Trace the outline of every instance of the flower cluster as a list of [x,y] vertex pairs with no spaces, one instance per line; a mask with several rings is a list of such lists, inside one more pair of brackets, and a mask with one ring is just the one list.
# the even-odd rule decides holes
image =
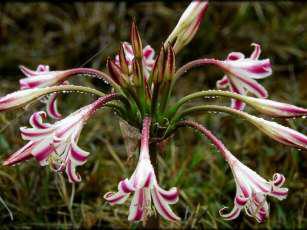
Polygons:
[[[181,17],[178,23],[155,56],[155,50],[148,45],[143,48],[143,43],[135,22],[131,23],[130,42],[123,42],[113,61],[110,57],[106,62],[107,73],[91,68],[78,68],[51,72],[48,65],[40,65],[33,71],[23,66],[19,67],[26,77],[20,80],[20,90],[0,98],[0,112],[21,108],[40,99],[48,97],[46,111],[35,112],[30,118],[30,128],[20,128],[22,138],[28,142],[24,147],[12,154],[4,161],[3,165],[13,165],[34,157],[42,166],[49,165],[54,171],[66,173],[70,183],[81,182],[81,177],[75,168],[84,164],[90,154],[77,145],[83,126],[94,115],[96,110],[105,106],[115,111],[118,116],[130,125],[141,132],[139,160],[131,177],[120,181],[117,192],[108,192],[103,196],[110,205],[123,204],[133,194],[130,206],[128,220],[133,221],[146,221],[155,211],[168,221],[178,221],[182,219],[174,213],[170,206],[179,200],[179,191],[174,187],[167,191],[159,186],[152,157],[156,157],[156,152],[149,150],[174,134],[179,127],[191,127],[201,132],[213,143],[229,165],[235,179],[236,191],[233,209],[226,214],[226,208],[220,209],[220,215],[227,220],[235,219],[243,209],[250,216],[262,223],[269,215],[269,207],[266,197],[271,196],[281,200],[287,197],[288,189],[283,187],[286,178],[277,172],[271,181],[265,179],[239,161],[212,133],[203,126],[185,118],[201,113],[216,111],[230,113],[251,123],[269,137],[283,144],[307,150],[307,137],[303,134],[274,122],[243,112],[245,105],[250,106],[258,112],[271,117],[301,117],[307,115],[307,109],[288,104],[267,99],[269,93],[256,80],[268,77],[273,73],[269,58],[260,59],[261,45],[252,42],[255,51],[247,58],[240,52],[231,52],[224,61],[213,58],[203,58],[192,61],[178,68],[176,66],[176,56],[195,36],[208,7],[208,1],[192,1]],[[218,90],[202,91],[190,94],[178,100],[170,100],[178,78],[182,77],[191,67],[212,65],[220,70],[225,76],[216,82]],[[81,108],[64,118],[57,110],[56,98],[60,93],[70,91],[85,92],[99,96],[94,102]],[[106,94],[94,88],[72,85],[68,83],[67,79],[75,75],[94,76],[108,83],[112,89]],[[231,98],[231,106],[209,105],[187,106],[186,102],[206,96]],[[49,123],[44,121],[48,116],[56,121]]]

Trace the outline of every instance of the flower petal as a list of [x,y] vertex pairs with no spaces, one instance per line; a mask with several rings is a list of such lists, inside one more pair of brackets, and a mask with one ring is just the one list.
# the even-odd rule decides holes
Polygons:
[[256,60],[260,57],[261,51],[261,47],[260,45],[256,43],[253,43],[250,45],[254,46],[254,50],[250,56],[251,59]]
[[70,159],[77,165],[84,165],[82,164],[86,163],[87,158],[90,153],[82,149],[78,146],[77,145],[75,139],[76,141],[76,139],[75,135],[72,135],[71,142],[70,155]]
[[123,204],[127,199],[129,196],[129,194],[125,194],[120,192],[115,193],[113,192],[109,192],[104,195],[104,199],[106,199],[110,204],[111,205],[119,204]]
[[57,106],[57,102],[56,97],[57,99],[58,94],[54,93],[55,94],[50,95],[47,102],[47,112],[50,117],[57,120],[62,118],[62,116],[58,111]]
[[45,129],[50,127],[50,124],[47,123],[43,123],[43,119],[46,119],[46,113],[43,111],[38,111],[40,112],[36,112],[31,116],[29,121],[30,125],[34,128],[41,129]]
[[136,190],[131,203],[130,205],[129,212],[128,220],[131,221],[138,221],[142,220],[144,211],[145,198],[144,189],[140,189]]
[[10,166],[20,162],[23,161],[27,160],[32,157],[31,151],[35,144],[35,142],[31,141],[24,146],[16,152],[10,155],[3,163],[3,165]]
[[227,87],[229,83],[229,81],[227,75],[224,75],[222,79],[218,80],[216,83],[217,88],[219,89],[223,89]]
[[240,214],[240,212],[242,208],[237,206],[238,205],[235,205],[232,210],[228,213],[224,213],[225,210],[229,208],[225,207],[219,210],[219,212],[220,216],[227,220],[232,220],[237,218]]
[[239,76],[232,76],[232,82],[233,81],[235,81],[233,78],[237,78],[236,80],[240,82],[243,87],[256,96],[260,98],[265,98],[269,95],[268,94],[265,88],[256,81],[252,79]]
[[80,182],[81,181],[81,177],[80,177],[79,173],[76,172],[76,166],[71,160],[67,160],[66,169],[66,173],[68,177],[70,183]]
[[41,166],[46,165],[48,164],[47,160],[49,156],[49,155],[53,153],[55,148],[54,147],[51,143],[51,139],[46,139],[48,140],[45,140],[36,144],[32,151],[32,155],[34,156]]
[[163,198],[159,192],[157,186],[155,186],[152,190],[151,194],[155,207],[160,215],[164,218],[169,221],[179,221],[180,219],[171,209],[169,206],[169,203],[164,199]]

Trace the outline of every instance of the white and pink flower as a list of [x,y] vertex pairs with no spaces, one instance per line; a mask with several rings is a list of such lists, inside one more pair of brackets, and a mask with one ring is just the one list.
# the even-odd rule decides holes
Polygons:
[[172,45],[175,52],[176,53],[177,53],[186,45],[192,40],[199,28],[206,11],[208,7],[208,1],[197,0],[193,0],[189,5],[181,16],[176,26],[165,42],[166,45],[171,44]]
[[46,88],[34,88],[32,89],[27,89],[14,92],[6,95],[0,98],[0,112],[5,111],[11,109],[15,109],[24,106],[33,100],[37,99],[46,94],[50,91]]
[[244,96],[244,101],[253,107],[260,112],[267,115],[275,117],[298,117],[307,116],[307,109],[299,107],[289,104],[275,101],[267,99],[250,97]]
[[227,150],[226,156],[234,177],[236,185],[236,195],[234,201],[234,207],[229,213],[225,213],[226,207],[222,208],[220,211],[220,215],[224,218],[228,220],[234,219],[238,217],[242,209],[244,208],[247,215],[253,217],[259,222],[263,222],[269,215],[269,206],[266,200],[266,196],[271,196],[276,198],[282,200],[286,198],[288,193],[288,189],[281,187],[285,181],[285,177],[282,175],[277,173],[273,175],[272,181],[268,181],[263,178],[242,163],[236,158]]
[[[147,45],[143,50],[143,72],[146,79],[148,79],[151,71],[153,68],[155,60],[154,61],[155,52],[153,48],[149,45]],[[128,63],[129,71],[130,72],[132,72],[132,65],[134,57],[133,49],[131,44],[127,42],[124,42],[123,45],[125,55],[127,63]],[[115,58],[115,64],[120,65],[119,59],[119,55],[116,55]]]
[[282,174],[274,173],[272,181],[267,181],[242,163],[234,156],[231,153],[218,138],[213,135],[211,131],[210,131],[200,124],[193,121],[184,120],[186,121],[180,121],[179,126],[189,126],[199,131],[207,137],[214,145],[228,163],[233,173],[236,185],[236,195],[234,201],[234,207],[229,213],[225,213],[226,207],[222,208],[219,214],[227,220],[232,220],[238,217],[243,207],[248,215],[255,218],[259,222],[263,222],[269,215],[269,206],[265,196],[272,196],[280,200],[286,199],[289,189],[280,187],[285,183],[285,178]]
[[[260,79],[268,77],[272,74],[272,70],[270,60],[268,59],[258,60],[261,52],[261,48],[259,44],[253,43],[254,49],[253,53],[251,54],[249,58],[245,58],[244,54],[238,52],[234,52],[230,53],[225,61],[218,61],[216,64],[223,68],[226,74],[221,80],[217,81],[217,88],[221,89],[228,87],[232,92],[240,94],[245,95],[249,92],[255,96],[261,98],[266,98],[268,94],[265,88],[253,79]],[[231,107],[239,110],[243,110],[245,105],[243,102],[235,99],[232,99]]]
[[104,195],[104,198],[112,205],[125,203],[131,193],[134,193],[130,206],[128,220],[131,221],[145,221],[147,216],[151,214],[151,202],[153,201],[156,210],[162,217],[169,221],[177,221],[181,219],[171,210],[170,205],[176,203],[178,199],[178,192],[176,188],[172,188],[168,191],[164,190],[158,185],[156,176],[150,160],[149,151],[149,132],[151,119],[148,117],[144,119],[143,124],[141,147],[139,160],[136,168],[130,179],[123,179],[118,185],[118,192],[109,192]]
[[[20,79],[20,90],[39,88],[43,88],[51,86],[68,84],[68,81],[65,80],[74,75],[83,75],[96,76],[100,76],[100,72],[94,69],[86,68],[76,68],[67,70],[55,71],[50,71],[49,65],[39,65],[35,71],[31,70],[24,66],[20,66],[20,69],[27,78]],[[62,116],[59,112],[57,108],[57,100],[56,100],[58,93],[54,93],[50,95],[46,101],[47,109],[47,114],[52,118],[57,120],[62,118]]]
[[266,120],[262,118],[260,118],[247,114],[243,115],[264,133],[273,139],[281,143],[294,147],[301,148],[306,150],[307,148],[307,136],[290,128],[281,125],[275,122]]
[[97,109],[102,107],[106,103],[116,97],[116,94],[110,94],[96,100],[95,102],[76,111],[65,118],[52,124],[43,122],[43,119],[46,119],[46,113],[42,111],[33,113],[29,121],[31,128],[21,127],[21,135],[23,139],[29,141],[26,145],[6,159],[3,164],[6,165],[13,165],[22,161],[35,157],[41,166],[49,165],[56,171],[61,171],[65,170],[69,180],[71,183],[78,182],[82,179],[76,171],[76,167],[86,163],[89,152],[82,150],[77,144],[82,128],[85,123]]

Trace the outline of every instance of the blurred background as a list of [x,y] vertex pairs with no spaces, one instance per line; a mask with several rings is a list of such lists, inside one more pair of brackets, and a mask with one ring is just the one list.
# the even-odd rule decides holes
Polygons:
[[[265,178],[270,179],[275,172],[283,173],[287,178],[286,185],[290,190],[288,198],[281,202],[269,197],[271,210],[270,217],[265,223],[261,224],[243,214],[236,220],[229,222],[222,219],[217,212],[224,206],[232,207],[236,189],[230,170],[214,148],[201,136],[189,129],[181,130],[166,147],[165,152],[159,156],[159,182],[165,188],[176,186],[180,189],[180,201],[172,208],[184,221],[172,224],[160,220],[163,228],[268,228],[306,228],[307,170],[306,152],[284,146],[271,140],[240,119],[223,114],[215,114],[196,118],[212,130],[238,158]],[[0,5],[0,96],[18,89],[18,80],[23,77],[17,66],[23,64],[34,70],[38,64],[48,64],[53,71],[82,66],[105,70],[106,57],[114,57],[118,51],[120,42],[128,40],[131,20],[135,18],[144,42],[157,50],[176,24],[188,2],[140,2],[136,4],[121,2],[101,2],[54,4],[53,3],[6,3]],[[65,228],[80,227],[88,229],[96,227],[121,228],[137,228],[138,224],[130,224],[127,220],[129,203],[119,206],[110,207],[103,199],[104,193],[117,189],[119,180],[131,175],[137,160],[136,156],[128,157],[118,120],[113,113],[105,109],[89,121],[82,133],[79,144],[83,148],[91,152],[87,164],[79,168],[83,181],[75,186],[75,194],[65,175],[54,174],[48,167],[42,168],[33,160],[14,167],[0,166],[0,194],[14,214],[14,221],[10,221],[7,211],[0,204],[0,218],[1,228],[22,228],[41,227],[61,229]],[[307,6],[301,2],[216,2],[212,1],[197,36],[176,58],[176,65],[180,66],[188,61],[201,57],[212,57],[224,59],[230,51],[239,51],[249,55],[253,49],[249,44],[256,42],[262,44],[261,58],[270,58],[273,64],[273,76],[259,81],[267,88],[271,98],[307,108],[307,34],[306,30]],[[45,108],[43,104],[37,103],[29,108],[11,113],[0,113],[0,156],[1,160],[25,144],[20,138],[19,127],[28,125],[28,120],[32,112]],[[215,88],[216,81],[222,77],[222,73],[214,67],[196,68],[177,82],[175,101],[179,97],[198,90]],[[83,94],[67,94],[60,97],[60,111],[65,115],[94,100],[91,96]],[[293,128],[307,134],[307,121],[300,119],[275,119],[282,124]],[[98,80],[84,77],[75,77],[69,82],[100,88],[106,86]],[[221,100],[216,103],[228,103]]]

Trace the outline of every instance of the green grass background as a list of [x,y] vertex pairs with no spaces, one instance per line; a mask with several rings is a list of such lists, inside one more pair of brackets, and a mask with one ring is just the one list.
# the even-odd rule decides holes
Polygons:
[[[267,138],[252,126],[238,118],[223,114],[209,114],[196,119],[212,130],[239,159],[267,179],[271,179],[274,172],[283,173],[287,178],[286,185],[290,190],[288,198],[281,202],[269,197],[271,211],[270,218],[262,225],[243,214],[236,220],[230,222],[222,220],[217,211],[224,206],[232,206],[235,193],[235,185],[229,168],[210,143],[201,136],[189,129],[183,129],[175,135],[159,158],[159,183],[165,188],[177,186],[181,193],[180,201],[172,207],[184,221],[173,224],[161,221],[162,228],[224,228],[281,229],[306,228],[306,191],[306,152],[284,146]],[[49,64],[52,69],[58,70],[81,66],[105,69],[107,56],[114,57],[118,50],[120,41],[128,40],[131,20],[134,16],[145,44],[150,44],[157,50],[173,28],[188,3],[176,2],[169,4],[161,2],[133,3],[94,3],[55,4],[42,2],[29,4],[21,3],[0,4],[0,96],[18,89],[18,81],[22,76],[17,65],[22,64],[34,69],[39,64]],[[13,167],[0,166],[0,194],[14,213],[14,222],[10,221],[7,211],[0,205],[0,218],[1,228],[17,228],[28,229],[32,227],[64,229],[74,227],[91,228],[98,227],[121,228],[137,228],[127,221],[128,201],[125,205],[111,207],[104,201],[103,194],[108,191],[115,190],[120,179],[130,176],[136,164],[137,159],[135,154],[129,161],[118,121],[114,114],[106,109],[98,113],[85,127],[78,144],[91,153],[87,164],[79,168],[83,181],[75,186],[75,197],[71,203],[72,187],[63,176],[52,173],[48,167],[42,168],[33,160]],[[212,57],[224,59],[230,51],[241,51],[248,56],[252,51],[251,42],[259,42],[262,46],[263,52],[261,58],[269,57],[273,64],[273,76],[259,81],[267,88],[272,99],[307,107],[307,34],[306,30],[307,6],[301,2],[226,2],[219,1],[211,3],[200,30],[196,37],[178,56],[176,60],[177,67],[191,60],[201,57]],[[25,110],[0,114],[0,157],[3,159],[26,143],[20,139],[19,127],[28,125],[28,120],[32,112],[45,107],[38,103]],[[193,70],[178,82],[173,100],[197,90],[215,88],[215,83],[223,74],[212,66]],[[60,110],[66,115],[95,99],[91,96],[82,94],[71,94],[60,97]],[[303,119],[277,119],[281,124],[294,128],[307,134],[307,122]],[[71,80],[72,83],[101,88],[105,86],[97,80],[79,77]],[[217,100],[213,103],[228,103],[228,101]]]

